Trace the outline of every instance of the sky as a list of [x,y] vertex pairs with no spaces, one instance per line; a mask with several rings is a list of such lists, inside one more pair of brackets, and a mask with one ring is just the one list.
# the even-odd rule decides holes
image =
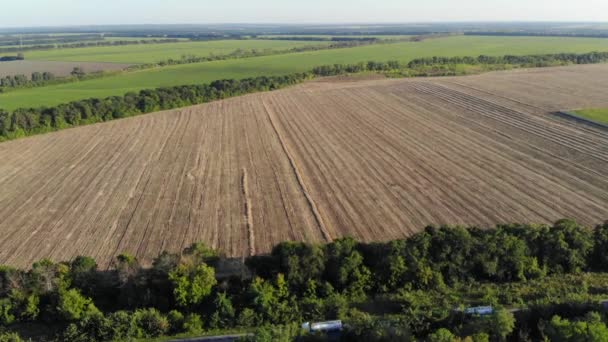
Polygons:
[[608,0],[16,0],[0,0],[0,27],[66,26],[75,25],[156,24],[260,23],[392,23],[455,21],[597,21],[608,22]]

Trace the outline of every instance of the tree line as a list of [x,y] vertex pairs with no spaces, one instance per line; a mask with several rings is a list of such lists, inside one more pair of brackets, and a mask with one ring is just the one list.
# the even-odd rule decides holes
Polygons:
[[6,62],[13,61],[24,60],[25,59],[22,53],[19,53],[19,54],[12,56],[1,56],[0,58],[0,62]]
[[0,109],[0,139],[10,139],[75,126],[105,121],[157,111],[187,106],[259,91],[273,90],[298,83],[310,77],[308,73],[298,73],[293,75],[268,77],[264,76],[239,80],[220,80],[201,85],[189,85],[143,90],[138,93],[131,92],[121,96],[115,96],[102,99],[86,99],[50,107],[17,109],[11,113]]
[[608,61],[608,52],[591,52],[582,54],[569,53],[530,55],[517,56],[513,55],[499,56],[491,56],[481,55],[477,57],[434,57],[414,59],[408,63],[408,68],[414,68],[422,66],[461,64],[477,65],[480,64],[503,64],[523,66],[536,67],[549,66],[559,64],[591,64],[602,63]]
[[[460,69],[459,66],[482,66],[482,70],[491,70],[512,67],[539,67],[555,65],[600,63],[608,61],[608,52],[592,52],[583,54],[556,54],[521,56],[489,56],[467,57],[436,57],[416,59],[404,64],[398,61],[389,61],[385,62],[371,61],[352,64],[338,64],[315,67],[310,72],[270,77],[265,76],[240,80],[218,80],[209,84],[177,86],[143,90],[138,93],[131,92],[122,96],[115,96],[102,99],[89,99],[71,102],[53,107],[31,108],[19,108],[10,113],[0,108],[0,141],[86,124],[111,120],[146,113],[197,104],[253,92],[277,89],[304,81],[313,77],[341,75],[365,72],[383,72],[390,76],[406,77],[455,75],[465,73],[467,69]],[[174,61],[170,63],[188,63],[198,61],[199,57],[184,56],[181,61]],[[225,55],[217,58],[227,58]]]
[[[198,242],[180,253],[162,252],[148,268],[143,268],[135,257],[123,253],[116,258],[110,270],[99,270],[93,258],[80,256],[69,262],[56,263],[45,259],[33,264],[29,271],[0,266],[0,326],[11,329],[16,323],[41,322],[59,341],[103,341],[153,337],[186,332],[193,334],[230,329],[256,330],[253,341],[275,341],[280,336],[320,341],[321,336],[303,336],[298,327],[301,322],[343,318],[350,324],[343,336],[345,341],[384,341],[418,339],[430,341],[453,341],[460,337],[473,341],[504,341],[508,336],[517,341],[522,337],[552,336],[562,341],[579,341],[581,336],[608,336],[605,319],[591,312],[603,310],[594,303],[557,302],[539,309],[514,314],[498,307],[490,316],[467,315],[447,304],[446,299],[463,300],[459,287],[473,289],[491,284],[513,287],[536,279],[559,289],[565,276],[583,277],[586,272],[608,272],[608,223],[589,229],[571,220],[561,220],[552,225],[501,225],[492,230],[469,227],[431,226],[404,240],[365,244],[346,237],[323,245],[289,242],[278,244],[269,255],[249,257],[245,263],[252,276],[234,275],[219,279],[216,272],[223,258],[215,251]],[[379,303],[389,315],[384,315],[366,307],[366,303]],[[517,295],[522,304],[534,300],[524,291]],[[583,335],[593,331],[595,335]]]
[[145,44],[150,44],[173,43],[182,42],[182,40],[175,38],[167,38],[163,39],[153,39],[131,40],[127,40],[109,41],[101,39],[98,41],[93,41],[59,44],[49,43],[33,45],[29,45],[25,47],[16,46],[14,47],[0,47],[0,53],[11,52],[19,52],[39,50],[47,50],[60,49],[77,48],[92,47],[113,46],[134,45]]

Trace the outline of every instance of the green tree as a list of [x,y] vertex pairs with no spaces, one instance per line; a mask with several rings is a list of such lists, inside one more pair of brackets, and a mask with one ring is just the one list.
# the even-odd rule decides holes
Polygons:
[[23,340],[17,333],[13,332],[0,332],[0,342],[23,342]]
[[69,267],[65,264],[56,264],[48,259],[44,259],[35,263],[34,263],[30,272],[30,277],[32,284],[32,288],[36,289],[36,291],[42,294],[53,292],[62,289],[66,289],[70,286]]
[[489,329],[494,336],[501,341],[505,341],[507,336],[511,334],[515,327],[515,318],[513,314],[505,309],[497,309],[491,317],[488,323],[489,325]]
[[357,242],[351,238],[344,238],[335,241],[326,246],[326,250],[327,260],[325,276],[338,291],[345,291],[352,299],[359,300],[365,298],[367,290],[371,289],[371,274],[369,270],[363,263],[363,256],[356,250]]
[[184,322],[183,326],[185,331],[191,334],[199,334],[203,332],[203,322],[200,315],[192,313],[186,316]]
[[14,322],[15,320],[15,316],[13,312],[13,307],[11,302],[10,299],[6,298],[2,298],[1,300],[0,298],[0,326],[3,325],[8,325]]
[[177,304],[183,307],[192,307],[200,304],[210,295],[213,288],[217,283],[215,276],[215,270],[203,263],[203,264],[192,266],[186,264],[182,264],[168,274],[173,286],[173,293]]
[[38,316],[40,312],[39,303],[40,305],[40,298],[37,294],[33,293],[26,293],[24,290],[12,289],[8,297],[11,303],[15,317],[21,321],[31,321],[35,320]]
[[456,338],[454,334],[447,329],[443,328],[440,328],[440,329],[429,335],[426,340],[429,342],[454,342]]
[[184,330],[184,322],[185,318],[183,314],[180,312],[176,310],[172,310],[167,314],[167,318],[169,323],[170,328],[170,332],[174,334],[181,332]]
[[169,329],[169,323],[166,317],[165,317],[157,310],[153,308],[148,309],[142,309],[135,311],[132,317],[135,328],[135,335],[138,337],[148,338],[161,336],[166,334]]
[[95,287],[97,280],[97,264],[93,258],[82,256],[78,256],[70,263],[70,273],[73,286],[81,290],[85,295],[90,296],[95,295]]
[[551,320],[545,332],[550,339],[555,342],[593,342],[608,341],[608,327],[603,323],[599,314],[591,312],[583,320],[573,321],[562,319],[558,316],[554,316]]
[[59,315],[64,319],[68,321],[74,321],[79,320],[86,315],[89,315],[100,312],[95,306],[90,298],[83,297],[77,289],[71,289],[69,290],[63,290],[59,292],[58,303],[56,309]]
[[214,301],[214,312],[211,318],[211,327],[223,329],[234,326],[235,312],[231,299],[224,293],[218,293]]

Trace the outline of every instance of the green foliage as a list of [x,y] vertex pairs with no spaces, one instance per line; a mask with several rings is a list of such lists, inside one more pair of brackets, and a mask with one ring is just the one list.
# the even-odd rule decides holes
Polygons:
[[325,267],[325,259],[324,250],[319,246],[295,242],[285,242],[273,247],[272,256],[277,259],[279,267],[279,272],[285,274],[290,287],[293,291],[302,291],[310,280],[321,280]]
[[248,295],[251,299],[251,303],[255,311],[264,322],[269,322],[273,324],[283,324],[295,321],[299,316],[299,309],[295,299],[290,293],[283,275],[278,274],[274,284],[259,278],[253,280],[249,288]]
[[184,325],[185,319],[184,315],[180,312],[176,310],[171,310],[167,315],[167,319],[169,323],[170,328],[169,331],[174,334],[181,332],[184,330]]
[[5,326],[10,324],[14,322],[15,321],[15,317],[13,313],[13,309],[11,301],[7,298],[2,298],[4,299],[0,299],[0,326],[4,325]]
[[70,267],[63,263],[55,264],[51,260],[45,259],[33,264],[30,273],[29,271],[30,281],[35,291],[42,294],[56,291],[62,289],[67,289],[70,285],[69,268]]
[[249,308],[244,308],[240,313],[238,316],[237,321],[236,323],[238,327],[250,327],[255,326],[258,320],[256,312],[253,309]]
[[135,329],[135,336],[147,338],[156,337],[164,335],[168,332],[170,327],[167,318],[162,315],[159,311],[153,308],[148,309],[141,309],[134,312],[132,318]]
[[0,332],[0,342],[23,342],[23,340],[17,333],[11,332]]
[[218,293],[214,301],[214,312],[211,318],[210,326],[213,328],[225,328],[234,326],[235,314],[235,310],[232,303],[231,299],[224,293]]
[[113,335],[115,327],[113,326],[112,322],[105,318],[102,313],[97,311],[95,312],[88,313],[75,323],[71,323],[62,334],[62,340],[66,341],[83,342],[90,342],[103,341],[115,339],[121,337]]
[[292,342],[298,337],[302,335],[301,328],[296,324],[289,324],[287,325],[263,326],[256,330],[254,336],[250,338],[246,338],[245,341],[252,342]]
[[59,295],[58,304],[56,308],[58,314],[64,319],[68,321],[74,321],[79,320],[84,316],[100,312],[95,306],[90,298],[87,298],[81,295],[79,291],[75,289],[71,289],[69,290],[60,290]]
[[127,339],[128,337],[136,335],[137,328],[134,323],[131,314],[125,311],[118,311],[108,315],[107,318],[110,328],[109,335],[112,336],[112,339],[119,341]]
[[493,336],[497,339],[502,341],[506,340],[506,337],[512,333],[514,329],[515,325],[515,319],[513,313],[510,312],[504,309],[498,309],[490,318],[489,323],[488,321],[489,330]]
[[455,338],[455,335],[451,333],[448,329],[442,328],[440,328],[435,332],[429,335],[426,340],[429,342],[454,342]]
[[93,295],[95,291],[95,284],[97,280],[97,265],[96,261],[92,258],[83,256],[78,256],[71,262],[70,267],[71,283],[72,281],[73,286],[81,290],[85,294],[89,296]]
[[185,331],[191,334],[199,334],[203,332],[203,322],[201,316],[197,314],[191,313],[186,316],[183,325],[184,331]]
[[203,263],[199,265],[191,265],[181,264],[176,269],[169,273],[169,278],[173,284],[173,292],[176,302],[183,307],[192,307],[200,304],[210,295],[213,288],[217,282],[215,276],[215,270]]
[[547,335],[553,342],[593,342],[608,341],[608,327],[602,321],[598,313],[591,313],[586,316],[584,320],[574,321],[563,319],[558,316],[554,316],[551,320],[546,330]]
[[363,256],[356,250],[357,242],[351,238],[343,238],[335,241],[326,246],[327,260],[325,277],[339,291],[343,291],[355,300],[363,300],[366,296],[366,291],[370,289],[371,285],[371,273],[367,267],[363,264]]
[[27,293],[22,290],[12,289],[8,297],[11,303],[14,315],[18,320],[23,321],[32,321],[37,319],[40,312],[39,303],[40,305],[40,298],[37,294],[31,293]]

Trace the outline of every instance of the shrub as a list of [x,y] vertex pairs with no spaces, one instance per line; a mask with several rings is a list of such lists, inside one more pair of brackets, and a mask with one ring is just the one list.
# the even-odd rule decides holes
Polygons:
[[81,295],[79,291],[75,289],[71,289],[69,290],[64,290],[60,291],[58,304],[56,308],[58,313],[64,319],[68,321],[73,321],[78,320],[88,314],[99,312],[93,303],[92,300]]
[[21,342],[23,341],[17,333],[11,332],[6,332],[4,333],[0,332],[0,342]]
[[176,310],[173,310],[168,313],[167,317],[169,324],[170,328],[170,332],[175,334],[176,333],[182,332],[184,329],[184,324],[185,320],[184,315],[180,312]]
[[200,315],[196,314],[190,314],[186,316],[186,317],[183,324],[183,327],[185,331],[191,334],[198,334],[203,332],[203,322]]
[[157,310],[153,308],[148,309],[141,309],[136,311],[133,315],[133,323],[136,329],[136,336],[148,338],[161,336],[167,333],[169,329],[169,323],[166,317],[165,317]]

